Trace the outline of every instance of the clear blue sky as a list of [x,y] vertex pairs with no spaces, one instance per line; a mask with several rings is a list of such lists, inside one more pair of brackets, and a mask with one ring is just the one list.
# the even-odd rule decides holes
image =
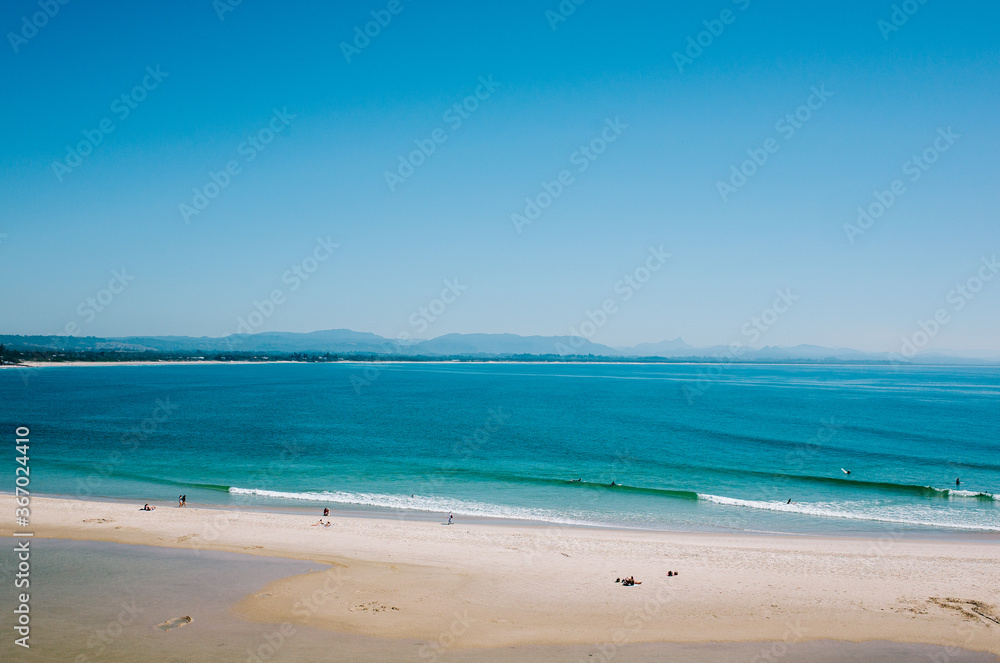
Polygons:
[[[563,21],[553,20],[559,1],[460,4],[411,1],[349,3],[280,3],[246,0],[221,17],[211,0],[161,3],[71,1],[42,21],[38,2],[15,0],[0,7],[3,140],[0,144],[0,333],[61,333],[73,322],[78,335],[227,335],[277,288],[280,302],[253,329],[296,331],[342,328],[427,338],[450,332],[568,333],[609,298],[615,310],[590,338],[614,346],[679,337],[699,346],[747,339],[740,327],[772,305],[778,288],[800,297],[754,345],[811,343],[894,351],[940,308],[949,316],[926,347],[1000,349],[1000,277],[988,282],[959,308],[952,289],[977,275],[982,259],[1000,252],[1000,45],[997,3],[928,1],[891,32],[892,2],[585,2]],[[897,179],[905,189],[879,219],[850,242],[843,228]],[[537,219],[517,232],[512,217],[566,169],[573,179]],[[181,208],[232,160],[239,170],[208,206],[185,221]],[[436,131],[445,138],[413,173],[390,188],[385,175]],[[672,257],[638,290],[615,285],[662,245]],[[748,158],[747,149],[768,160],[724,201],[718,185]],[[84,130],[101,141],[69,171],[52,165],[85,139]],[[343,53],[374,12],[389,22],[363,48]],[[918,171],[906,163],[949,129],[960,137],[937,141],[936,162]],[[576,151],[603,133],[616,139],[591,161]],[[448,278],[466,288],[448,305],[434,304]],[[340,244],[326,261],[311,263],[319,236]],[[270,125],[280,131],[260,150],[245,141]],[[676,57],[707,29],[702,51],[679,65]],[[452,109],[479,87],[481,97],[463,117]],[[282,277],[291,267],[316,268],[307,281]],[[809,117],[796,128],[778,122],[797,111]],[[117,269],[133,279],[104,293]],[[418,311],[433,305],[440,314],[432,322]]]

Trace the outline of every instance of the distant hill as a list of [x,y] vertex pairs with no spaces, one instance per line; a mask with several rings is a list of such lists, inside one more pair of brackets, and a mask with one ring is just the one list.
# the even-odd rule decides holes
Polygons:
[[667,357],[683,356],[690,352],[695,351],[695,347],[688,344],[680,338],[663,341],[656,343],[642,343],[632,347],[619,348],[618,351],[624,355],[636,357],[652,357],[656,356]]
[[414,354],[427,355],[517,355],[521,354],[536,355],[576,355],[621,356],[620,352],[608,346],[593,343],[581,337],[561,336],[521,336],[513,334],[448,334],[413,345],[409,351]]
[[[166,353],[189,355],[232,353],[289,354],[295,353],[429,357],[484,358],[566,356],[591,356],[611,359],[726,360],[769,362],[890,362],[889,354],[809,345],[786,347],[767,346],[759,349],[746,349],[735,358],[727,345],[696,347],[679,338],[624,348],[614,348],[574,336],[522,336],[514,334],[448,334],[428,340],[414,340],[405,345],[375,334],[342,329],[307,333],[267,332],[252,334],[236,334],[224,337],[146,336],[104,338],[96,337],[0,335],[0,342],[12,350],[57,352]],[[918,354],[908,361],[919,364],[992,365],[1000,364],[1000,351],[956,351],[936,350]]]

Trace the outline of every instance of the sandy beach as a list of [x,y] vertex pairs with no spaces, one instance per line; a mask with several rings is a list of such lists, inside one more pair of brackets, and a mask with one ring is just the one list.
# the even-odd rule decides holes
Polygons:
[[[37,498],[32,499],[32,528],[36,538],[55,538],[234,552],[314,561],[332,565],[324,570],[274,581],[239,601],[233,608],[243,619],[274,624],[288,623],[361,636],[416,639],[444,648],[602,643],[848,640],[856,642],[876,640],[943,645],[1000,654],[1000,546],[987,542],[924,541],[886,536],[876,540],[833,538],[698,534],[479,524],[428,522],[332,516],[332,527],[314,527],[317,516],[160,505],[154,512],[139,511],[140,504]],[[1,536],[11,536],[14,497],[0,495]],[[625,588],[614,580],[630,575],[643,584]]]

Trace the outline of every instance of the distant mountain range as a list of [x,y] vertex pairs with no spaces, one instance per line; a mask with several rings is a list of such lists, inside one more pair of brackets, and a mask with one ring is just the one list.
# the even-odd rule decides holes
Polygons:
[[[254,334],[236,334],[224,337],[148,336],[103,338],[95,337],[0,335],[0,342],[9,348],[22,351],[89,352],[157,352],[196,355],[202,353],[315,353],[360,354],[487,359],[491,358],[565,356],[581,355],[623,360],[650,358],[706,360],[821,362],[876,362],[901,361],[901,357],[844,348],[832,348],[810,345],[783,347],[744,348],[735,356],[728,346],[695,347],[680,339],[615,348],[595,343],[581,337],[567,336],[523,336],[512,334],[448,334],[428,340],[413,340],[402,343],[375,334],[339,329],[307,333],[265,332]],[[1000,364],[1000,352],[936,350],[918,354],[907,361],[923,364]]]

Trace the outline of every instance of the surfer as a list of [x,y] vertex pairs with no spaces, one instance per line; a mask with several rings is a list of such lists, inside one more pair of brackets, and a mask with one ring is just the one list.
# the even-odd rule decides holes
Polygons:
[[844,472],[846,475],[850,475],[851,473],[851,471],[843,468],[841,468],[843,473]]
[[615,481],[614,480],[608,485],[612,487],[617,485]]
[[580,478],[575,479],[571,480],[571,482],[580,482],[583,480]]
[[960,485],[960,478],[956,478],[956,486]]
[[789,498],[786,503],[787,504],[791,504],[792,502],[793,501]]

